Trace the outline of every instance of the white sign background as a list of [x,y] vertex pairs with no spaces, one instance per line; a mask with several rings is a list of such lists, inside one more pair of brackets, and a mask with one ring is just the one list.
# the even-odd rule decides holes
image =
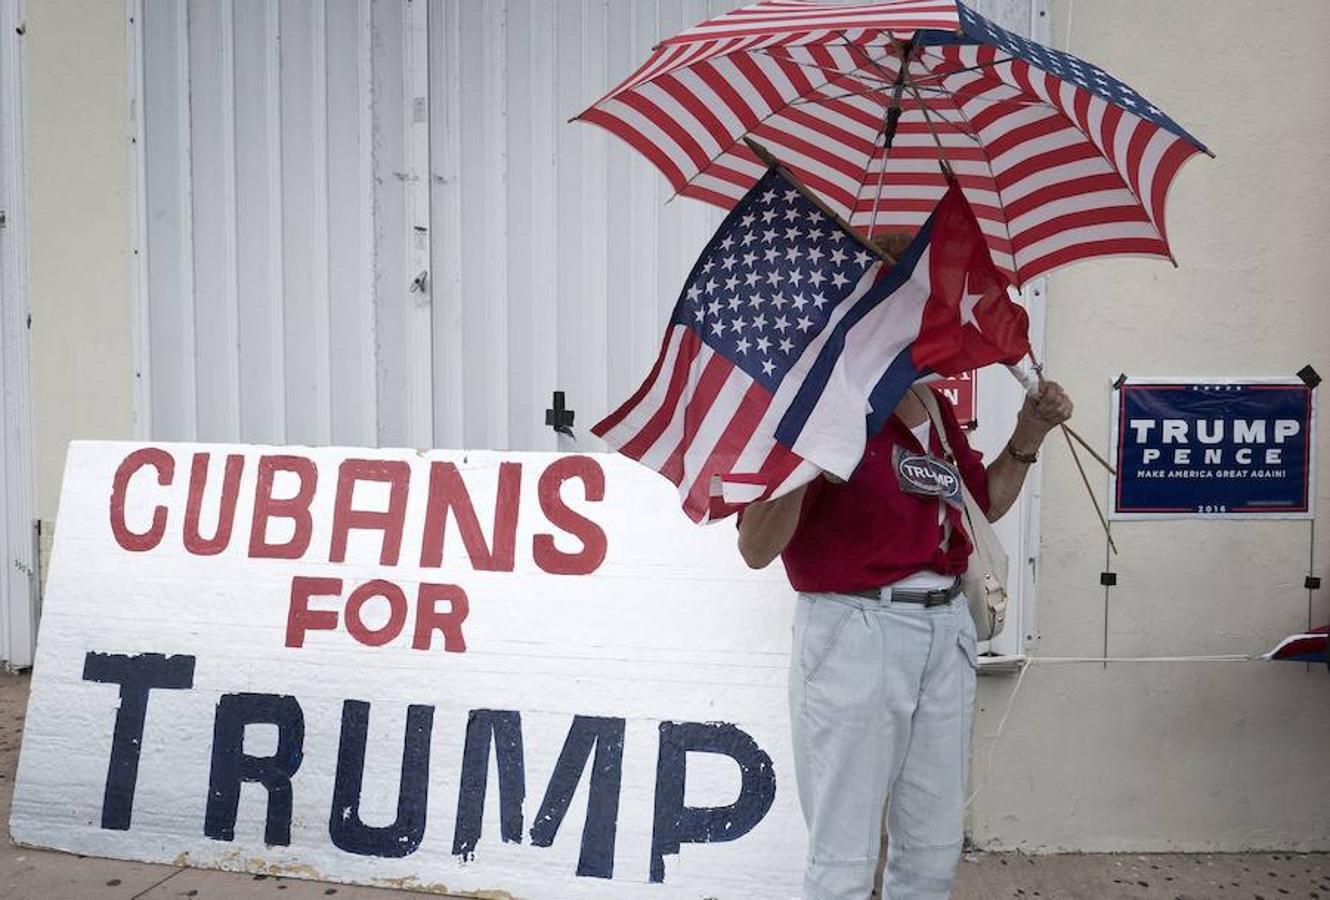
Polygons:
[[[671,484],[619,456],[592,455],[575,465],[604,472],[604,500],[587,499],[586,478],[551,481],[564,506],[596,524],[607,536],[605,559],[590,575],[550,575],[537,565],[532,546],[545,533],[565,555],[584,549],[545,489],[556,523],[541,506],[540,478],[561,455],[76,442],[69,450],[11,823],[15,841],[87,854],[353,882],[529,898],[798,898],[805,842],[790,759],[786,698],[792,594],[778,565],[754,574],[739,559],[730,522],[699,529],[682,516]],[[663,854],[663,882],[650,882],[661,731],[664,722],[732,723],[770,756],[776,787],[771,809],[746,833],[730,842],[683,843],[678,854]],[[290,845],[264,844],[270,793],[260,783],[242,782],[232,841],[205,836],[217,706],[224,695],[247,693],[293,696],[304,718],[303,757],[291,780]],[[576,790],[551,846],[532,846],[531,830],[575,715],[625,720],[612,879],[576,875],[593,760],[574,768]],[[120,695],[119,685],[84,679],[89,653],[187,655],[195,658],[191,687],[149,691],[129,829],[102,828],[103,800]],[[519,712],[526,784],[519,843],[502,841],[495,749],[488,741],[481,835],[469,857],[453,855],[463,755],[472,710]],[[455,464],[492,550],[500,462],[521,466],[513,571],[476,571],[452,514],[448,516],[441,567],[419,566],[432,464]],[[344,562],[329,562],[339,468],[348,459],[405,462],[411,474],[398,564],[381,564],[382,531],[350,530]],[[334,814],[382,827],[397,819],[408,705],[433,706],[425,829],[417,850],[397,859],[346,852],[329,839]],[[318,467],[308,548],[299,559],[251,558],[248,551],[261,456],[302,456]],[[366,646],[347,632],[345,601],[355,586],[378,577],[398,584],[408,600],[402,632],[382,646]],[[232,535],[216,555],[191,554],[183,543],[189,483],[199,453],[209,455],[198,534],[216,535],[226,457],[242,458]],[[420,582],[455,584],[466,592],[465,652],[446,652],[436,631],[427,650],[412,648]],[[150,446],[170,454],[175,473],[164,486],[151,466],[138,469],[125,486],[124,525],[130,532],[149,532],[159,505],[166,514],[164,534],[151,549],[126,550],[112,533],[112,489],[117,470],[132,452]],[[741,766],[721,752],[687,752],[683,803],[690,808],[728,806],[740,795]],[[331,805],[346,700],[370,704],[359,811]],[[342,578],[342,595],[311,598],[310,609],[337,612],[336,628],[306,630],[301,647],[285,646],[293,577]],[[242,737],[245,755],[271,757],[278,747],[278,726],[250,723]],[[388,484],[360,480],[350,496],[355,510],[388,510]],[[364,627],[376,630],[388,620],[388,602],[380,597],[363,605]],[[269,544],[291,539],[295,520],[273,517],[265,530]],[[278,500],[296,495],[298,476],[279,471],[271,490]]]

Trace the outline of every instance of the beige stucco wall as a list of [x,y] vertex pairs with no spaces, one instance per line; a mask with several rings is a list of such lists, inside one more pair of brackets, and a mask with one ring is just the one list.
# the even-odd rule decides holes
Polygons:
[[133,188],[128,106],[125,4],[103,0],[43,0],[26,4],[26,166],[30,263],[32,400],[37,516],[46,521],[54,520],[65,449],[71,438],[132,438],[134,382],[131,301]]
[[[1330,229],[1330,188],[1319,174],[1330,162],[1330,90],[1324,53],[1330,6],[1318,0],[1253,4],[1234,0],[1052,0],[1054,42],[1109,69],[1178,118],[1217,153],[1218,159],[1196,158],[1181,174],[1170,199],[1169,231],[1180,268],[1152,260],[1114,259],[1076,265],[1051,278],[1047,354],[1050,373],[1068,387],[1078,404],[1075,425],[1099,446],[1108,445],[1110,381],[1117,375],[1288,375],[1309,362],[1330,376],[1330,257],[1323,237]],[[996,748],[991,740],[1016,679],[984,679],[976,735],[973,837],[980,846],[1048,850],[1330,848],[1330,673],[1290,663],[1124,663],[1036,666],[1029,671]],[[1140,522],[1117,525],[1119,586],[1110,595],[1109,653],[1116,656],[1258,653],[1307,624],[1309,523]],[[1037,656],[1098,656],[1102,651],[1104,541],[1065,448],[1050,445],[1046,454]],[[1319,509],[1330,509],[1330,430],[1319,433]],[[1322,573],[1330,556],[1330,525],[1324,525],[1316,549]],[[1315,599],[1316,622],[1330,621],[1330,590]]]

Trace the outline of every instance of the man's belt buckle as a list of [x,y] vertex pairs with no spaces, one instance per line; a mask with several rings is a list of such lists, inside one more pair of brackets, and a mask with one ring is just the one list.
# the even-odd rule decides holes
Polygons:
[[935,590],[924,592],[924,605],[926,608],[949,604],[953,596],[951,589],[939,589]]

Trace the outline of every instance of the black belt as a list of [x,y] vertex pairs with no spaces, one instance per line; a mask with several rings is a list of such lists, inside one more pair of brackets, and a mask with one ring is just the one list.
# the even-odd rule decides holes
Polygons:
[[930,591],[887,588],[846,592],[850,595],[880,601],[884,592],[889,592],[889,598],[893,602],[920,604],[926,607],[932,607],[948,604],[962,592],[962,581],[958,576],[950,587]]

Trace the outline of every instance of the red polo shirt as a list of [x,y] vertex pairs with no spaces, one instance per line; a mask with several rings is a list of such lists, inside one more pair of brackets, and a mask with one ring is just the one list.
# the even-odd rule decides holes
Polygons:
[[[893,448],[899,443],[915,453],[924,450],[915,436],[894,414],[876,436],[868,440],[864,457],[848,482],[836,485],[822,476],[809,485],[803,501],[799,525],[782,555],[790,582],[796,590],[814,592],[841,592],[867,590],[896,582],[919,571],[930,570],[945,574],[963,574],[971,551],[962,511],[945,506],[952,532],[948,547],[942,550],[943,527],[938,516],[939,499],[909,495],[900,489],[893,465]],[[943,423],[964,482],[983,509],[988,507],[987,477],[981,454],[970,447],[947,399],[939,397]],[[934,428],[930,430],[930,452],[941,459],[945,456]]]

